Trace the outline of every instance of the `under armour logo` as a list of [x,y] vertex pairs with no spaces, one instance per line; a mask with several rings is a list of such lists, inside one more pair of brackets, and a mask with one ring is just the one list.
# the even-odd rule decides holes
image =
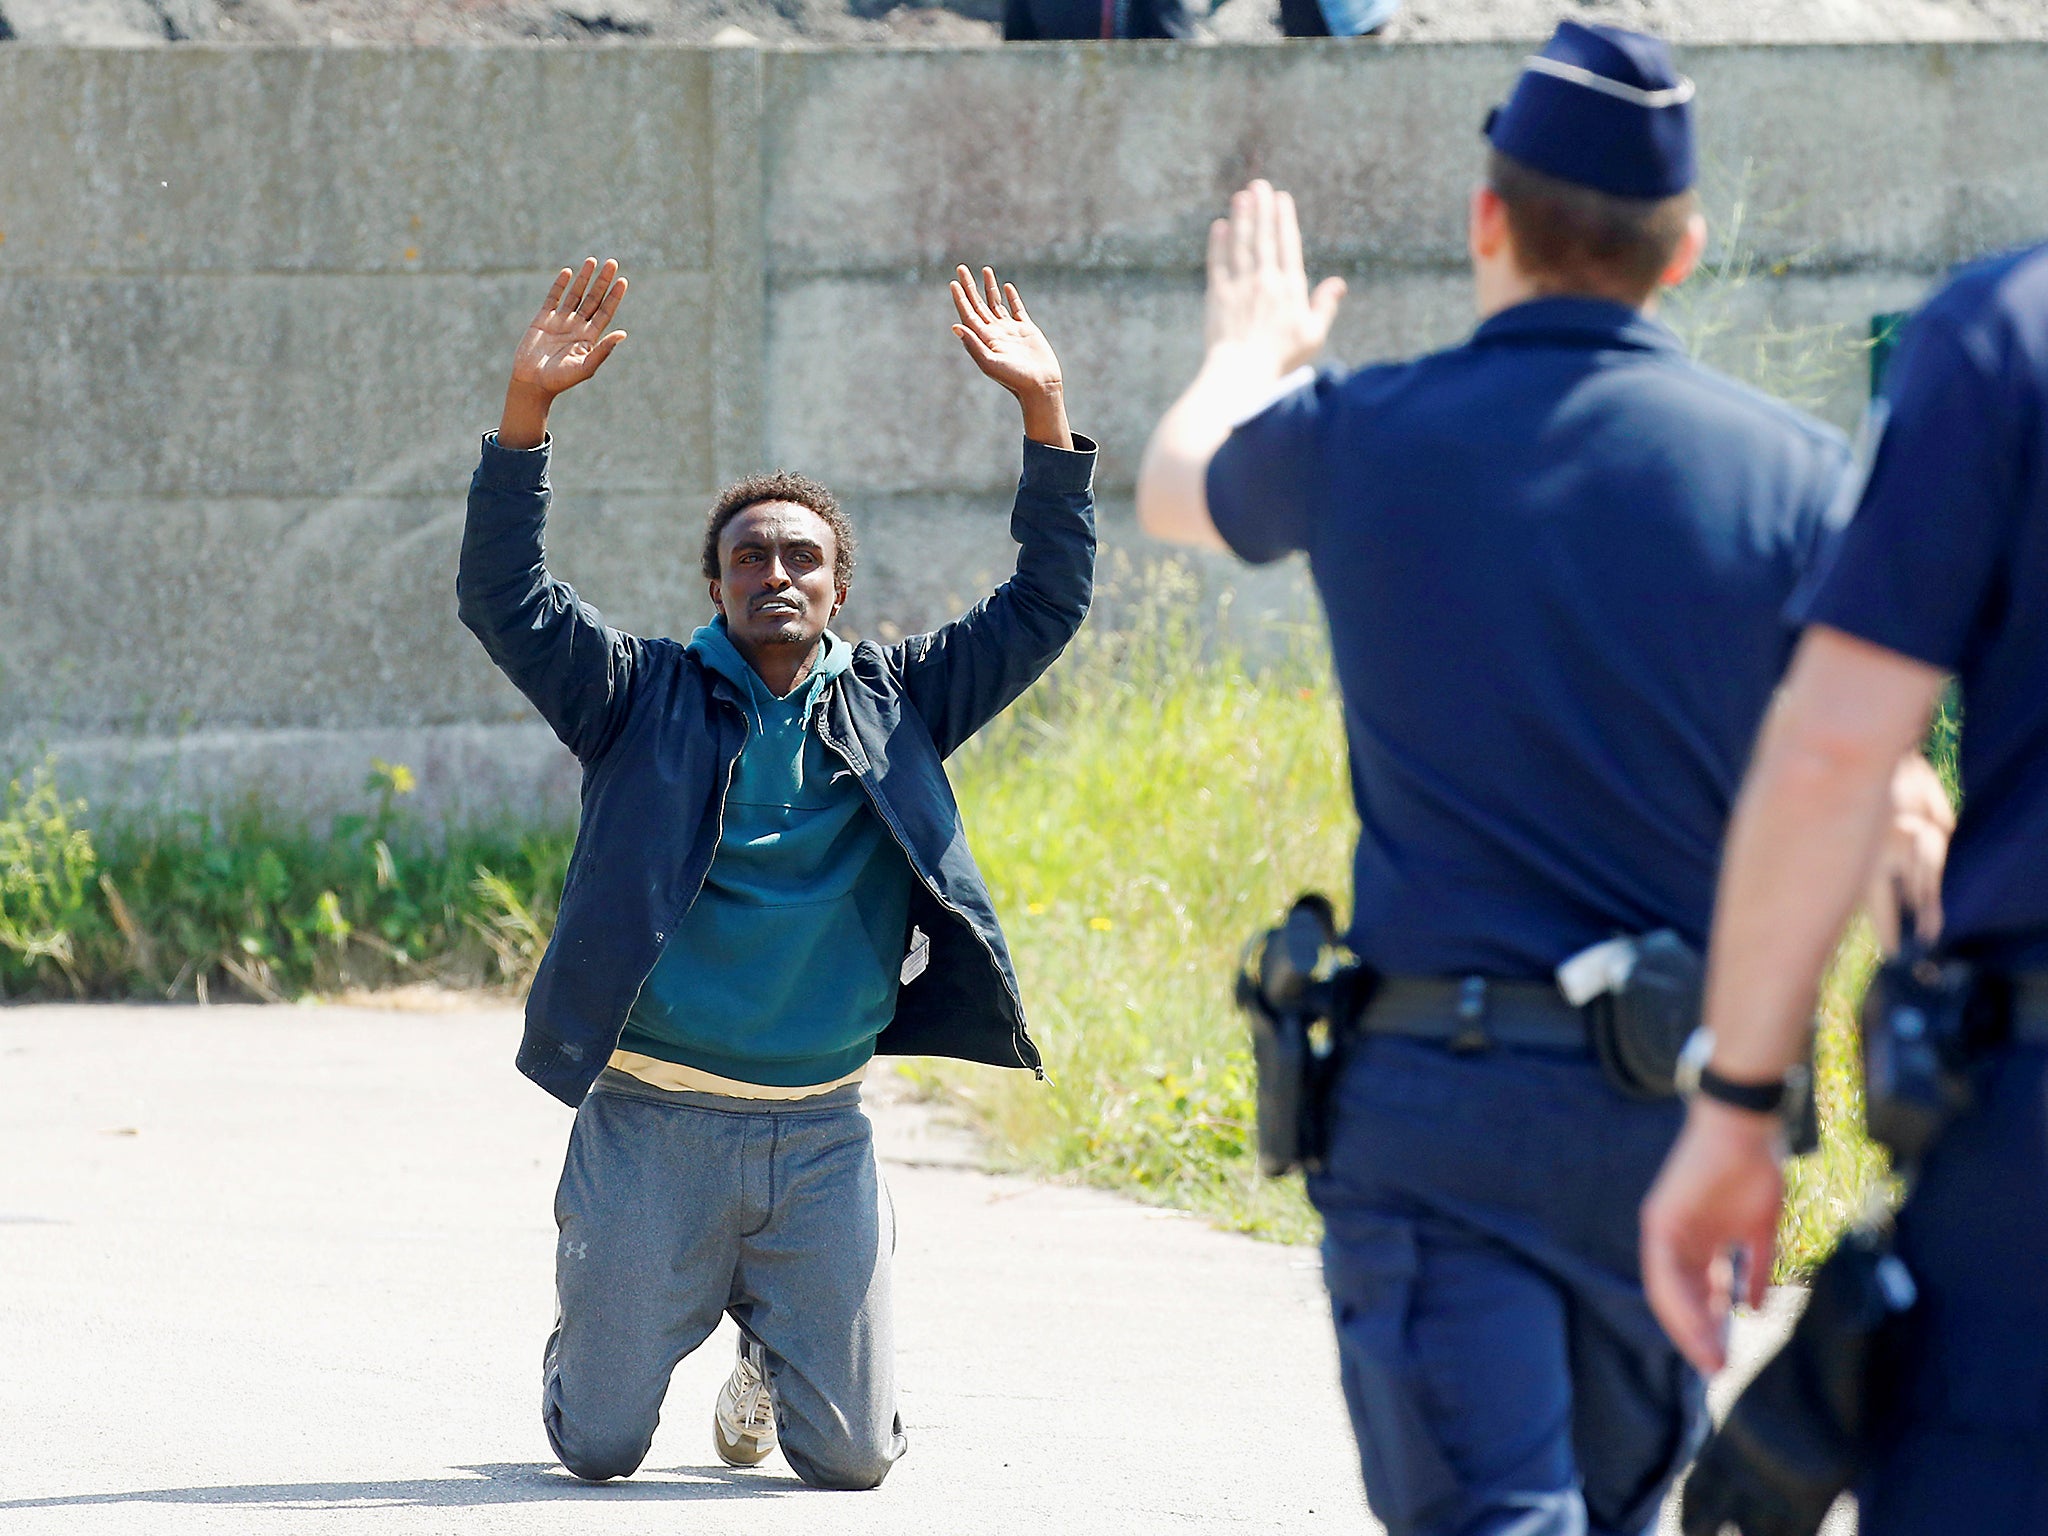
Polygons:
[[587,1256],[587,1242],[579,1242],[565,1241],[563,1245],[563,1256],[569,1258],[583,1261]]

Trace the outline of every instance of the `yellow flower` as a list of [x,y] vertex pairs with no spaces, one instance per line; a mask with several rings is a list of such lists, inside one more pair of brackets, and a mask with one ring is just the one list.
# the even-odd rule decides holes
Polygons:
[[1089,919],[1089,928],[1094,931],[1101,932],[1107,932],[1112,930],[1114,926],[1113,921],[1106,917],[1098,916]]
[[1043,914],[1046,910],[1046,904],[1042,902],[1032,902],[1027,904],[1027,913],[1034,916]]

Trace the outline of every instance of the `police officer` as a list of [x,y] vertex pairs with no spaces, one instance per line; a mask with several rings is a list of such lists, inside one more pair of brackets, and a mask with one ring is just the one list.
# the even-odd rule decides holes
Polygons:
[[1139,519],[1151,534],[1264,562],[1303,550],[1328,618],[1360,824],[1349,947],[1381,977],[1338,1082],[1328,1170],[1313,1179],[1347,1396],[1371,1508],[1394,1536],[1644,1532],[1702,1432],[1702,1383],[1659,1329],[1639,1282],[1635,1212],[1682,1121],[1676,1098],[1634,1099],[1604,1077],[1588,1045],[1588,1022],[1550,979],[1561,962],[1605,940],[1666,929],[1703,948],[1724,824],[1755,734],[1791,649],[1782,610],[1814,560],[1848,457],[1841,435],[1697,365],[1654,313],[1658,291],[1687,277],[1706,242],[1694,195],[1693,88],[1653,37],[1565,22],[1489,121],[1490,158],[1468,219],[1481,325],[1464,345],[1410,362],[1310,375],[1344,291],[1334,278],[1309,291],[1291,199],[1256,181],[1210,230],[1207,360],[1155,432],[1140,474]]
[[1800,613],[1808,623],[1732,823],[1713,937],[1708,1014],[1714,1073],[1757,1099],[1753,1108],[1700,1098],[1643,1214],[1643,1263],[1653,1305],[1687,1355],[1704,1370],[1719,1366],[1733,1252],[1745,1256],[1752,1301],[1767,1273],[1782,1188],[1778,1145],[1765,1108],[1786,1070],[1880,823],[1889,760],[1922,733],[1948,676],[1960,680],[1962,809],[1943,883],[1944,951],[1969,961],[2010,1000],[2003,1036],[1974,1069],[1975,1104],[1933,1145],[1896,1227],[1896,1245],[1919,1291],[1897,1367],[1874,1384],[1877,1434],[1860,1500],[1864,1536],[1933,1531],[2048,1532],[2048,245],[1965,268],[1912,322],[1867,430],[1873,458],[1855,517]]

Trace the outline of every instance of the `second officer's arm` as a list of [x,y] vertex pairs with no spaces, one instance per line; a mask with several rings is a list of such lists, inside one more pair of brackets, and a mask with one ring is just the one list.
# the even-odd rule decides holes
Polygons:
[[[1741,1083],[1780,1080],[1802,1054],[1820,979],[1860,894],[1893,813],[1893,782],[1902,756],[1922,738],[1945,678],[1939,669],[1839,631],[1819,626],[1806,632],[1762,737],[1731,822],[1716,905],[1705,1019],[1714,1041],[1713,1070]],[[1781,1129],[1777,1119],[1701,1098],[1692,1103],[1683,1133],[1642,1213],[1645,1288],[1666,1331],[1697,1368],[1710,1373],[1726,1363],[1722,1322],[1732,1301],[1759,1305],[1773,1269],[1774,1238],[1783,1198]],[[1748,1295],[1732,1296],[1730,1249],[1743,1255]]]
[[1207,491],[1209,465],[1235,427],[1274,398],[1283,380],[1306,366],[1322,350],[1346,289],[1342,279],[1327,278],[1311,292],[1307,283],[1298,222],[1292,198],[1261,180],[1233,196],[1229,218],[1215,220],[1209,234],[1205,361],[1195,379],[1164,416],[1149,441],[1140,467],[1136,497],[1138,519],[1143,532],[1170,543],[1214,549],[1228,548],[1211,515]]
[[[2014,420],[2001,377],[1944,313],[1923,313],[1910,327],[1887,392],[1889,423],[1876,445],[1869,480],[1819,587],[1800,607],[1809,626],[1765,729],[1731,824],[1715,911],[1706,1007],[1716,1073],[1738,1081],[1763,1081],[1783,1074],[1803,1044],[1818,982],[1878,848],[1897,792],[1896,764],[1922,737],[1947,675],[1963,661],[2008,562],[2008,541],[2020,495],[2013,442],[2032,426]],[[1752,1305],[1767,1282],[1783,1186],[1774,1121],[1698,1099],[1642,1213],[1642,1263],[1648,1297],[1674,1342],[1702,1369],[1717,1369],[1725,1354],[1719,1328],[1731,1300],[1729,1251],[1745,1255]]]

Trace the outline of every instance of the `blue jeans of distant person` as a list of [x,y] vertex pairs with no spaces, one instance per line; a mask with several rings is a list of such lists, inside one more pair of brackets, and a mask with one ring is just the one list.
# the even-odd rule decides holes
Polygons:
[[2048,1047],[2026,1046],[2006,1050],[1980,1071],[1977,1108],[1959,1120],[1927,1155],[1919,1182],[1898,1220],[1897,1248],[1915,1278],[1921,1299],[1907,1326],[1903,1380],[1893,1383],[1880,1409],[1879,1444],[1859,1493],[1862,1536],[1896,1536],[1932,1532],[1972,1536],[2048,1536]]
[[[556,1200],[558,1316],[544,1358],[543,1422],[562,1465],[580,1478],[600,1480],[630,1475],[647,1455],[672,1372],[729,1314],[764,1350],[782,1453],[804,1483],[831,1488],[874,1488],[907,1448],[896,1413],[890,1278],[893,1220],[856,1084],[796,1102],[752,1101],[656,1089],[608,1068],[578,1111]],[[712,1403],[702,1404],[708,1440]]]
[[1408,1037],[1376,1036],[1354,1043],[1339,1080],[1329,1168],[1308,1186],[1326,1224],[1324,1260],[1337,1334],[1342,1382],[1358,1444],[1368,1503],[1392,1536],[1635,1536],[1653,1529],[1664,1493],[1695,1451],[1706,1427],[1703,1383],[1661,1333],[1640,1286],[1636,1212],[1683,1118],[1677,1101],[1634,1102],[1609,1087],[1588,1052],[1491,1048],[1467,1054]]

